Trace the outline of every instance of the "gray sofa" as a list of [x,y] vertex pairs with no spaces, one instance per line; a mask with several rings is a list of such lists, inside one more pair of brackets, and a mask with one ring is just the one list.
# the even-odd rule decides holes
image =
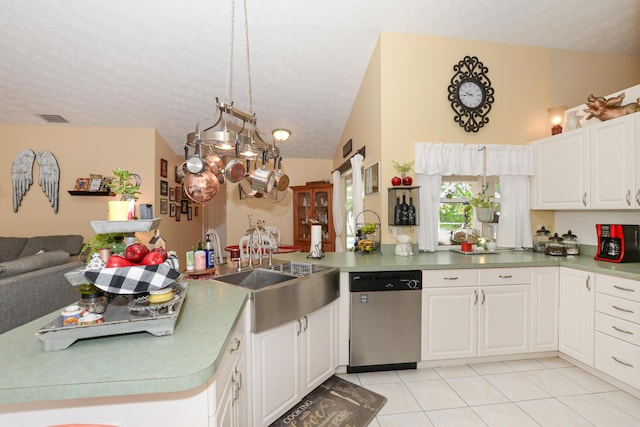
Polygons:
[[53,236],[19,237],[0,237],[0,334],[5,332],[79,300],[79,294],[64,276],[66,272],[82,267],[84,263],[77,258],[83,246],[83,237],[79,235],[51,235]]

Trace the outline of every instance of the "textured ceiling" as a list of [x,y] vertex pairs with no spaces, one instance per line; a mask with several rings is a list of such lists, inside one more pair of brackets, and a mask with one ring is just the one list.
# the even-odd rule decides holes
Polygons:
[[[228,85],[231,36],[231,0],[0,0],[0,124],[44,124],[38,114],[60,114],[75,126],[156,127],[178,155],[182,153],[187,133],[192,132],[199,119],[214,119],[216,97],[234,99],[236,107],[249,112],[247,72],[242,1],[236,1],[234,65],[232,84]],[[379,33],[398,32],[640,56],[640,0],[410,0],[247,0],[253,109],[262,133],[281,127],[292,130],[292,138],[280,148],[286,157],[332,158],[346,122]]]

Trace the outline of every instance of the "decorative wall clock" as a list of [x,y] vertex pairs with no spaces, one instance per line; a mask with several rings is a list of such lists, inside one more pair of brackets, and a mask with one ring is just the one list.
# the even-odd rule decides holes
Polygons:
[[494,101],[494,90],[487,75],[488,69],[476,56],[466,56],[453,67],[454,74],[448,87],[448,98],[455,113],[454,120],[467,132],[476,132],[490,121],[488,115]]

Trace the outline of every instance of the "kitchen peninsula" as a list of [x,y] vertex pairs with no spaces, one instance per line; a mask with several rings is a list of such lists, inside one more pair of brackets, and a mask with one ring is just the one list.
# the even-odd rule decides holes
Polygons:
[[[0,425],[21,425],[18,421],[37,420],[42,424],[58,421],[61,413],[85,415],[99,415],[91,420],[126,426],[122,419],[143,421],[155,425],[184,425],[186,413],[194,419],[206,420],[211,414],[211,382],[219,378],[219,371],[234,329],[242,321],[249,292],[242,288],[213,281],[191,281],[187,297],[173,336],[157,337],[144,333],[80,340],[64,350],[45,353],[34,332],[59,314],[54,313],[0,335],[0,358],[3,368],[0,372]],[[307,260],[305,252],[280,255],[277,259],[318,264],[339,268],[341,276],[355,271],[420,270],[426,271],[507,268],[563,267],[591,274],[599,274],[634,281],[640,280],[640,263],[615,264],[598,261],[586,254],[572,258],[551,257],[525,250],[483,255],[464,255],[451,252],[423,253],[408,257],[389,255],[365,255],[349,253],[326,253],[323,259]],[[348,320],[342,311],[349,297],[341,279],[339,329],[348,328]],[[205,420],[190,425],[207,425]],[[346,351],[339,345],[339,353]]]

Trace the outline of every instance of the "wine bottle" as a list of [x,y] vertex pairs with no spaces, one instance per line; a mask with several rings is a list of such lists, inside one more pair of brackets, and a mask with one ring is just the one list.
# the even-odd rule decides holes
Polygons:
[[408,215],[409,225],[415,225],[416,223],[416,211],[415,207],[413,203],[413,199],[411,196],[408,208]]
[[400,224],[403,225],[409,225],[409,206],[406,202],[406,195],[402,194],[402,202],[400,206],[401,210],[401,219]]
[[402,223],[402,212],[400,202],[400,197],[397,197],[397,200],[396,205],[394,209],[394,224],[397,225],[401,225]]

